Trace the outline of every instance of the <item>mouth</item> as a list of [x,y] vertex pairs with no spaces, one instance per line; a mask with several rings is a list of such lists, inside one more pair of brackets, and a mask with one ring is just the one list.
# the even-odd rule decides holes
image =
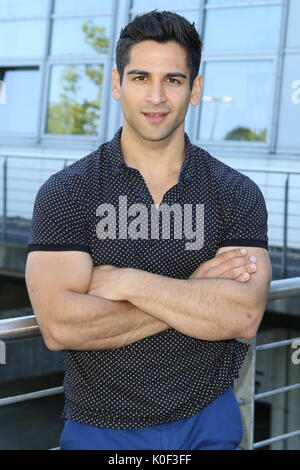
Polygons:
[[169,113],[169,112],[167,113],[142,113],[150,122],[154,122],[154,123],[163,121],[166,118]]

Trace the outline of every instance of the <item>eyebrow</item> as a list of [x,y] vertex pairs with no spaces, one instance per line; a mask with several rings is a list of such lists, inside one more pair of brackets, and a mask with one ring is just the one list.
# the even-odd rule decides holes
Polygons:
[[[146,71],[136,69],[132,69],[127,72],[127,75],[133,74],[140,75],[147,75],[147,76],[151,75],[151,73]],[[165,73],[165,77],[180,77],[186,79],[187,79],[187,76],[184,74],[180,72],[171,72],[166,74]]]

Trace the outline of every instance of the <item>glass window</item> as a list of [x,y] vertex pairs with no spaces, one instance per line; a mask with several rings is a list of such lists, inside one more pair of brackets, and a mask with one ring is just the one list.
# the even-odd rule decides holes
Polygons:
[[5,58],[24,57],[33,57],[42,56],[44,51],[45,31],[46,22],[43,20],[30,20],[26,21],[8,21],[1,22],[0,35],[0,55],[1,59]]
[[55,0],[55,5],[54,14],[73,14],[93,12],[96,14],[105,11],[105,12],[113,10],[114,5],[114,1],[111,0],[104,2],[105,1],[93,0],[76,1],[72,0]]
[[[249,3],[249,0],[210,0],[206,0],[206,3],[209,4],[226,5],[236,3],[241,3],[244,1],[244,3]],[[264,0],[264,2],[269,2],[271,3],[275,1],[273,0]]]
[[189,11],[179,12],[181,11],[176,11],[178,14],[186,18],[189,22],[194,23],[197,30],[199,31],[199,26],[200,28],[199,21],[199,16],[197,11],[193,11],[187,12]]
[[[175,9],[179,9],[183,7],[190,7],[199,8],[199,0],[187,0],[183,6],[183,0],[159,0],[157,1],[151,2],[151,10],[157,9],[161,10],[165,10],[174,11]],[[150,11],[149,4],[149,0],[132,0],[132,8],[136,10]]]
[[99,127],[104,67],[103,64],[86,64],[84,65],[76,65],[52,66],[51,77],[50,94],[48,107],[46,133],[55,134],[68,134],[97,135]]
[[101,17],[96,20],[88,18],[58,19],[53,22],[53,30],[51,50],[52,54],[74,54],[78,55],[82,54],[91,55],[108,52],[110,32],[111,18],[109,17]]
[[48,0],[0,0],[0,17],[16,17],[21,16],[27,17],[41,15],[45,15],[47,12]]
[[290,0],[289,7],[288,27],[287,34],[287,47],[300,47],[300,31],[299,27],[300,9],[300,1],[298,0]]
[[205,51],[224,50],[232,50],[230,51],[240,50],[273,49],[277,47],[279,39],[281,9],[280,5],[269,6],[251,7],[206,10],[206,16],[204,38],[204,47]]
[[239,0],[231,0],[229,3],[229,0],[206,0],[206,3],[211,4],[221,4],[221,5],[223,4],[234,3],[238,1]]
[[15,69],[2,71],[1,77],[5,84],[6,88],[6,104],[0,106],[0,133],[26,133],[33,134],[36,130],[38,110],[39,92],[39,69]]
[[218,62],[206,62],[204,72],[204,87],[202,95],[199,139],[224,140],[267,141],[267,131],[271,109],[271,86],[273,74],[272,61],[240,61]]
[[[155,4],[151,6],[151,10],[157,8],[161,10],[164,9],[174,12],[181,16],[185,17],[189,22],[194,23],[197,30],[199,30],[199,9],[196,7],[199,7],[199,1],[188,1],[188,4],[185,6],[195,7],[195,11],[180,11],[180,8],[182,8],[182,0],[175,1],[159,1]],[[142,12],[139,14],[145,13],[149,11],[149,1],[140,0],[136,1],[133,2],[134,6],[134,10]],[[135,15],[133,15],[131,19],[133,19]]]
[[300,143],[300,134],[299,130],[300,116],[300,55],[293,54],[285,56],[283,83],[282,88],[281,105],[279,125],[278,147],[293,148],[299,151]]

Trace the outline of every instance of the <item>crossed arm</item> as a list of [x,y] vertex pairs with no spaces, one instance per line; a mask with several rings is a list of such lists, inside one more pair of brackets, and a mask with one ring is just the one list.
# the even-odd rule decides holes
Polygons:
[[[264,311],[271,275],[271,266],[267,251],[259,248],[249,248],[247,252],[256,256],[257,269],[250,269],[248,257],[232,247],[220,248],[214,258],[204,263],[186,280],[172,279],[138,270],[108,266],[92,267],[92,260],[86,252],[33,252],[29,254],[26,265],[25,278],[31,302],[47,347],[52,350],[66,349],[91,350],[121,347],[169,328],[173,328],[185,334],[198,338],[212,340],[254,336],[261,320]],[[243,274],[248,273],[248,279],[241,278]]]
[[[98,295],[113,301],[127,301],[154,317],[186,335],[207,340],[219,340],[238,337],[249,338],[255,336],[263,315],[268,296],[269,285],[272,277],[271,264],[266,249],[251,247],[251,253],[255,255],[258,262],[258,267],[247,282],[239,282],[235,280],[223,278],[210,278],[207,272],[204,279],[201,267],[187,280],[174,279],[136,269],[126,268],[121,269],[110,266],[95,267],[89,290],[89,295]],[[233,249],[232,247],[218,249],[217,255],[223,253],[226,260],[226,252]]]

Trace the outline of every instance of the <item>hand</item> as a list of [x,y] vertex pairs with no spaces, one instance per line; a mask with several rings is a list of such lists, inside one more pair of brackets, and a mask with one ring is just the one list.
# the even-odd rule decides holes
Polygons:
[[[256,272],[256,258],[241,253],[240,249],[233,249],[221,253],[206,262],[201,264],[192,274],[189,278],[225,278],[242,282],[248,282],[252,274]],[[244,277],[245,273],[248,276]],[[253,267],[249,266],[253,264]]]
[[124,273],[124,268],[120,268],[110,265],[102,265],[100,266],[95,266],[92,270],[89,287],[88,288],[87,294],[99,296],[111,300],[125,300],[122,295],[120,291],[121,283],[121,278]]

